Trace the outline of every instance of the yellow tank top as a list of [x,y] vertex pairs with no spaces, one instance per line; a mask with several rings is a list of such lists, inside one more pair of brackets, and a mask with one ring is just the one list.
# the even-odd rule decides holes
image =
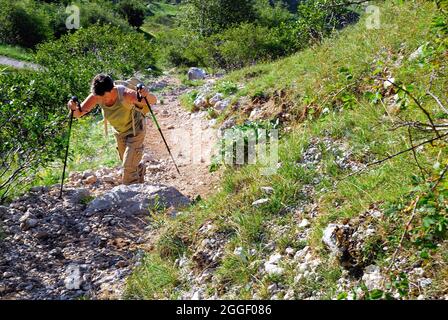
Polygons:
[[143,130],[143,117],[141,113],[135,110],[133,105],[130,105],[124,101],[124,92],[126,87],[120,85],[116,85],[118,97],[114,105],[110,106],[100,105],[102,109],[104,118],[110,123],[116,133],[122,134],[133,133],[135,127],[135,134]]

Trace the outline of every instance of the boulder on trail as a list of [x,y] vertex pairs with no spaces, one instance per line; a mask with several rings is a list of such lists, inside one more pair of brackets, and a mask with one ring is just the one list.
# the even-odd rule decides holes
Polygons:
[[217,103],[223,100],[224,96],[220,93],[216,93],[209,101],[210,105],[215,106],[216,104]]
[[194,106],[199,109],[203,109],[208,107],[209,105],[209,103],[205,95],[200,95],[195,99],[194,104]]
[[344,225],[333,224],[329,224],[325,229],[323,232],[322,241],[325,245],[326,247],[332,254],[337,255],[339,254],[341,250],[338,244],[336,234],[338,229],[340,228],[344,228]]
[[98,212],[115,211],[119,211],[128,215],[133,215],[144,214],[148,212],[148,209],[157,204],[166,207],[181,207],[189,204],[190,200],[176,189],[172,187],[158,185],[142,184],[137,184],[129,186],[121,185],[114,188],[108,192],[94,200],[90,203],[84,213],[88,215]]
[[206,76],[206,72],[202,69],[192,67],[194,68],[190,68],[188,72],[188,79],[191,80],[201,80],[205,78]]
[[90,191],[88,189],[84,188],[78,188],[74,189],[65,189],[64,192],[64,198],[68,203],[75,204],[79,204],[90,197],[91,195]]
[[214,104],[214,107],[215,111],[224,111],[226,109],[230,106],[231,102],[229,99],[225,99],[227,100],[218,101],[218,102]]

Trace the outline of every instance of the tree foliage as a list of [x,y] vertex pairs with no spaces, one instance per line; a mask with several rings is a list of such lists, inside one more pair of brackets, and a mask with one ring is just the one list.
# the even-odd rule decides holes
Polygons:
[[188,28],[204,36],[213,34],[240,23],[254,21],[256,16],[255,11],[255,0],[241,0],[236,2],[231,0],[185,0],[185,10],[183,10],[184,14],[182,16],[183,24]]
[[118,4],[118,10],[121,15],[126,18],[129,24],[133,27],[137,28],[141,27],[144,21],[148,11],[144,4],[140,1],[134,0],[120,0]]
[[120,27],[122,30],[127,31],[134,27],[139,27],[144,21],[147,11],[143,1],[135,0],[122,0],[117,3],[105,0],[89,1],[45,1],[23,0],[14,1],[4,0],[0,0],[0,6],[2,9],[0,12],[0,41],[4,43],[31,48],[35,48],[37,44],[45,42],[75,31],[66,28],[66,19],[71,15],[70,11],[66,12],[67,5],[76,5],[80,10],[80,27],[85,28],[94,25],[111,25]]
[[48,40],[52,38],[52,31],[49,22],[49,15],[32,1],[16,1],[0,0],[0,7],[2,8],[0,12],[0,41],[3,43],[18,45],[25,47],[31,48],[35,47],[38,43]]
[[[181,27],[174,31],[170,30],[169,34],[159,36],[159,55],[173,65],[198,66],[231,69],[239,68],[259,62],[280,58],[305,48],[314,42],[319,41],[334,30],[342,27],[356,20],[357,16],[347,5],[347,0],[306,0],[299,3],[264,0],[241,1],[237,4],[224,0],[203,1],[199,0],[188,0],[184,6],[180,18]],[[297,6],[297,10],[294,14],[287,5]]]

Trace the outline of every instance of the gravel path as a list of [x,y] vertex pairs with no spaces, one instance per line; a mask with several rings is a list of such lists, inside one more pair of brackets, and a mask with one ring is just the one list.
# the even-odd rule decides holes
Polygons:
[[9,66],[18,69],[26,69],[41,70],[42,68],[41,66],[30,62],[26,62],[11,58],[4,56],[0,56],[0,65]]
[[[155,183],[160,183],[174,187],[184,194],[192,198],[199,195],[206,196],[214,191],[220,176],[218,172],[210,173],[209,169],[212,159],[213,149],[217,140],[217,131],[214,127],[215,120],[209,120],[206,111],[194,113],[187,112],[180,104],[179,97],[189,89],[179,84],[177,79],[167,77],[161,81],[173,88],[156,96],[165,103],[159,105],[154,109],[157,119],[182,174],[178,174],[157,128],[152,120],[148,119],[148,128],[145,143],[145,152],[164,165],[149,167],[146,180]],[[214,82],[213,77],[206,82]]]

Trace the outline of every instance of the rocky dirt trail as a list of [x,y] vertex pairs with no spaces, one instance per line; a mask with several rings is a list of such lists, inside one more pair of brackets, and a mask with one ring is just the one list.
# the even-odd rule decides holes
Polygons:
[[41,70],[42,68],[41,66],[33,63],[29,62],[22,61],[4,56],[0,56],[0,65],[7,66],[18,69],[28,69]]
[[[157,203],[165,206],[173,217],[199,195],[204,198],[213,191],[219,178],[219,173],[209,173],[210,151],[216,139],[216,130],[212,129],[213,121],[207,120],[205,112],[192,114],[181,108],[178,97],[188,89],[169,76],[164,76],[152,85],[157,88],[166,87],[163,93],[157,94],[162,103],[154,108],[159,122],[181,171],[178,175],[157,129],[149,120],[144,155],[147,171],[145,184],[129,186],[120,185],[121,168],[91,170],[80,173],[72,173],[68,179],[62,200],[58,199],[58,186],[33,188],[30,192],[15,200],[7,206],[0,206],[0,220],[2,233],[0,233],[0,299],[74,299],[87,298],[98,299],[121,298],[124,291],[126,278],[138,264],[150,237],[151,221],[149,209]],[[208,84],[215,79],[207,79]]]
[[[152,120],[148,119],[148,126],[145,152],[149,160],[155,160],[156,164],[148,166],[147,181],[153,181],[173,186],[190,197],[195,197],[199,195],[203,197],[213,192],[219,179],[219,173],[209,173],[209,167],[213,151],[217,138],[217,130],[213,128],[217,120],[208,120],[206,111],[194,113],[187,112],[180,104],[179,97],[189,89],[181,85],[178,80],[170,77],[165,77],[153,84],[153,87],[168,86],[174,88],[158,95],[159,100],[164,102],[153,108],[160,126],[182,174],[178,174],[160,135]],[[216,79],[211,77],[206,80],[205,86],[210,86]]]

